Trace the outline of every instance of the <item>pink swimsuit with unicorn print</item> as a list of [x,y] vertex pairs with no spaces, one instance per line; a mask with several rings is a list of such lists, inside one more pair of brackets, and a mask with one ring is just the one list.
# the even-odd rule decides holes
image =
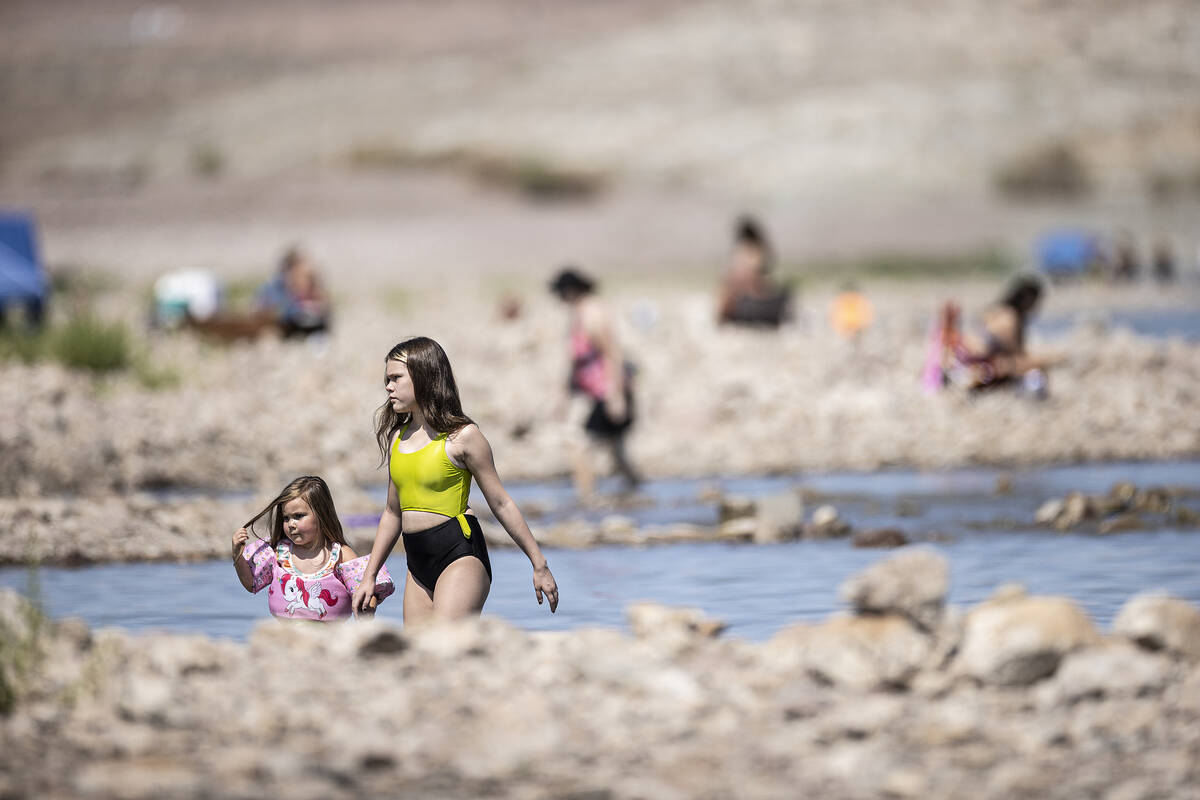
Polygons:
[[[256,593],[269,586],[268,603],[270,612],[276,617],[328,621],[351,617],[351,601],[354,591],[361,582],[367,565],[368,555],[339,564],[341,545],[333,543],[326,563],[314,573],[308,574],[299,571],[292,564],[290,541],[283,539],[274,551],[266,542],[259,541],[244,548],[243,557],[251,564],[254,578],[253,589]],[[394,583],[385,565],[377,576],[375,592],[380,601],[394,593]]]

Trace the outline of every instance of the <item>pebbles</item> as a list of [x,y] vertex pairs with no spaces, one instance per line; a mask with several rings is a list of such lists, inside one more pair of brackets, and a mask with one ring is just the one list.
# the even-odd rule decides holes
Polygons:
[[[1176,615],[1146,614],[1130,634],[1101,635],[1062,598],[1033,598],[1011,590],[965,613],[945,607],[933,628],[918,628],[907,614],[944,599],[935,588],[918,598],[905,588],[904,565],[920,551],[903,551],[848,581],[857,594],[878,599],[818,625],[796,625],[761,645],[719,638],[721,623],[697,611],[642,604],[629,610],[636,637],[605,630],[529,634],[489,618],[403,631],[378,621],[317,626],[263,620],[244,645],[190,636],[91,633],[76,623],[43,624],[38,634],[16,595],[2,595],[0,675],[12,690],[13,709],[0,720],[0,768],[5,792],[12,795],[123,797],[201,796],[246,797],[283,792],[301,782],[313,794],[391,796],[416,792],[452,797],[634,797],[753,796],[1077,797],[1106,783],[1131,796],[1185,796],[1193,785],[1200,722],[1200,666],[1164,642],[1175,641]],[[986,669],[983,663],[1010,664],[1018,642],[984,632],[1044,627],[1045,619],[1073,619],[1046,640],[1062,653],[1052,662],[1025,648],[1040,670]],[[983,623],[1002,609],[1007,625]]]

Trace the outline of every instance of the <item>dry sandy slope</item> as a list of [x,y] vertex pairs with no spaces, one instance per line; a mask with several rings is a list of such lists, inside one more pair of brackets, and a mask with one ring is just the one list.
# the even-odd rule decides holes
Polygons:
[[[1156,206],[1144,197],[1145,178],[1160,169],[1187,177],[1200,163],[1200,100],[1192,90],[1200,73],[1200,30],[1187,2],[1115,3],[1099,14],[1089,2],[985,4],[972,0],[932,0],[882,8],[867,2],[646,3],[479,3],[329,4],[309,2],[182,3],[149,18],[136,2],[6,4],[0,94],[11,111],[4,122],[0,201],[37,209],[51,260],[96,266],[144,278],[174,266],[206,266],[231,274],[262,270],[288,240],[303,239],[352,285],[366,289],[387,275],[427,283],[445,276],[542,274],[563,259],[579,259],[598,272],[709,271],[720,257],[729,217],[744,207],[762,211],[788,259],[889,249],[956,251],[994,240],[1025,254],[1032,236],[1049,225],[1071,222],[1173,234],[1189,252],[1195,247],[1195,196]],[[362,146],[418,155],[458,150],[540,158],[563,167],[597,169],[611,176],[612,188],[595,203],[546,208],[464,181],[411,170],[365,174],[348,169],[347,157]],[[1066,206],[1015,207],[997,200],[989,186],[1000,162],[1048,142],[1064,142],[1086,162],[1099,186],[1093,201]],[[197,152],[217,153],[224,173],[215,183],[194,174]]]

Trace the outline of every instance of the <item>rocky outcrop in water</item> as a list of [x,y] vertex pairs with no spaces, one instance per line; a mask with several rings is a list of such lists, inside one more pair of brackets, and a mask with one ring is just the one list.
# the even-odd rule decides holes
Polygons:
[[946,569],[926,553],[901,551],[902,560],[880,564],[848,582],[844,594],[861,600],[852,612],[815,625],[794,625],[762,645],[715,637],[721,625],[698,612],[647,605],[631,608],[632,637],[609,629],[530,634],[491,619],[409,630],[374,622],[319,626],[263,621],[244,644],[187,636],[94,632],[75,622],[39,623],[11,593],[0,598],[0,683],[8,712],[0,720],[0,796],[253,797],[303,790],[315,796],[400,796],[550,798],[822,797],[1007,798],[1014,796],[1136,798],[1193,796],[1200,770],[1200,658],[1186,647],[1195,607],[1134,598],[1122,613],[1137,621],[1103,636],[1066,598],[1033,598],[1011,589],[964,613],[944,606],[935,588],[906,577],[905,563],[934,578]]
[[1052,526],[1061,531],[1076,529],[1082,526],[1093,526],[1098,533],[1105,534],[1165,526],[1188,528],[1200,527],[1200,513],[1182,502],[1183,497],[1195,497],[1195,489],[1171,489],[1163,487],[1139,488],[1132,483],[1122,482],[1113,486],[1106,495],[1090,495],[1077,491],[1071,492],[1064,497],[1047,499],[1037,510],[1034,517],[1035,523]]

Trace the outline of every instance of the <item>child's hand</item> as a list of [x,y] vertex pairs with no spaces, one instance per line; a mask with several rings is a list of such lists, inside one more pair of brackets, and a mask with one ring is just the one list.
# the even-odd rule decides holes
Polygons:
[[241,528],[233,535],[232,544],[232,554],[235,560],[240,556],[248,540],[249,536],[248,532],[245,528]]
[[555,613],[559,600],[559,592],[553,576],[549,569],[548,564],[543,563],[542,567],[534,569],[533,580],[537,601],[539,605],[543,603],[543,595],[549,603],[551,612]]
[[369,618],[374,617],[376,612],[379,600],[376,595],[372,594],[367,603],[366,607],[357,611],[356,616]]
[[373,592],[374,590],[375,581],[373,577],[368,581],[364,575],[364,579],[355,590],[352,596],[351,609],[355,614],[367,612],[369,608],[373,612],[374,606],[377,602]]

